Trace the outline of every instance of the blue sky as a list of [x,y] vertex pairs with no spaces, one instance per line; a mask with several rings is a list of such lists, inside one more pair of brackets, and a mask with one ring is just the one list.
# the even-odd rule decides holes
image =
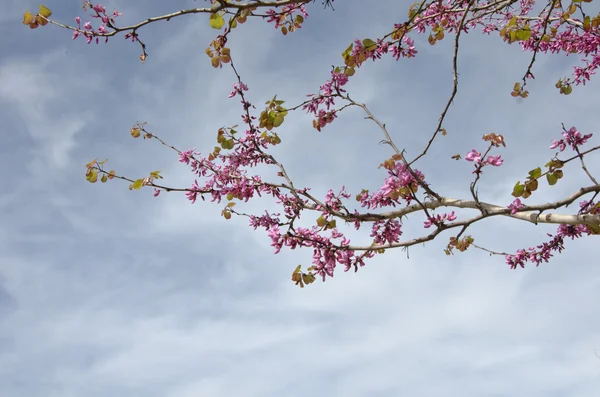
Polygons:
[[[148,121],[148,129],[180,148],[212,149],[218,127],[239,123],[239,101],[227,98],[235,77],[228,68],[214,70],[203,50],[216,35],[203,14],[152,25],[140,32],[151,56],[141,65],[137,46],[119,37],[100,45],[88,45],[55,26],[31,31],[20,24],[22,12],[38,4],[6,0],[0,6],[0,164],[4,170],[0,201],[0,386],[3,396],[214,396],[302,396],[309,395],[380,396],[597,396],[600,384],[600,322],[596,309],[600,280],[595,237],[569,242],[566,252],[543,266],[512,271],[499,259],[474,250],[448,258],[443,252],[447,236],[423,247],[388,252],[354,274],[338,272],[335,278],[300,290],[288,279],[297,263],[309,264],[310,250],[273,254],[267,235],[248,227],[245,219],[222,220],[219,205],[188,202],[183,194],[169,193],[153,198],[150,190],[130,192],[124,183],[90,184],[83,179],[87,161],[105,157],[118,173],[138,177],[160,168],[168,185],[190,187],[193,177],[173,153],[151,142],[130,139],[129,130],[136,121]],[[578,56],[540,56],[527,100],[518,102],[508,94],[529,63],[529,56],[495,36],[466,35],[460,62],[460,90],[446,125],[449,135],[435,144],[429,158],[419,166],[442,195],[467,198],[472,163],[450,161],[449,156],[482,147],[481,134],[494,131],[506,136],[505,165],[485,173],[480,188],[483,201],[510,204],[512,186],[532,168],[543,166],[554,153],[546,147],[561,134],[560,122],[598,136],[597,104],[600,100],[598,79],[568,97],[560,96],[553,83],[570,73]],[[312,4],[304,28],[286,38],[262,21],[249,22],[231,36],[229,44],[252,101],[258,105],[275,95],[296,104],[328,78],[330,65],[340,63],[340,54],[354,38],[376,37],[404,18],[410,2],[380,1],[365,6],[359,1],[338,2],[335,13]],[[424,36],[415,36],[419,56],[398,63],[388,60],[365,66],[347,86],[355,99],[365,103],[389,127],[398,145],[415,154],[430,137],[451,87],[450,40],[431,47]],[[346,185],[351,193],[378,187],[386,176],[376,167],[391,154],[378,130],[353,109],[319,134],[305,114],[292,115],[279,132],[284,142],[275,150],[299,185],[311,186],[317,194]],[[512,252],[541,242],[556,228],[495,219],[472,227],[477,242],[492,249]],[[109,2],[106,8],[122,10],[122,24],[199,4],[190,0]],[[573,165],[555,188],[542,188],[531,200],[553,201],[575,191],[584,180],[580,169]],[[57,20],[69,22],[82,13],[80,0],[47,2]],[[248,210],[274,209],[269,201],[249,203]],[[417,217],[405,233],[421,233],[421,219]],[[590,158],[587,168],[598,171],[600,161]]]

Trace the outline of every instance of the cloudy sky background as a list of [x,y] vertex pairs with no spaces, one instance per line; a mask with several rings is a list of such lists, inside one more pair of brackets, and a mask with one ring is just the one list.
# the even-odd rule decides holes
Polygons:
[[[334,279],[301,290],[288,279],[297,263],[310,264],[311,250],[273,254],[267,235],[248,227],[245,219],[222,220],[220,206],[201,202],[191,206],[182,194],[170,193],[153,198],[150,190],[129,192],[125,183],[89,184],[84,180],[85,164],[98,156],[119,173],[137,178],[159,168],[170,186],[188,187],[194,179],[173,152],[152,142],[130,139],[129,130],[136,121],[148,121],[148,129],[182,149],[195,147],[204,152],[213,147],[218,127],[239,123],[239,100],[226,98],[235,79],[229,68],[214,70],[203,50],[216,35],[205,14],[154,24],[140,31],[151,56],[141,66],[138,46],[119,37],[98,46],[70,40],[71,33],[51,26],[31,32],[20,24],[22,12],[38,4],[5,0],[0,7],[0,163],[3,173],[0,203],[0,388],[3,396],[276,396],[334,395],[355,396],[597,396],[600,384],[600,322],[597,306],[600,278],[595,237],[569,243],[565,253],[542,267],[510,271],[502,260],[474,250],[447,258],[442,251],[450,234],[426,246],[388,252],[355,274],[339,271]],[[482,133],[503,133],[508,144],[502,168],[486,170],[480,188],[482,200],[508,205],[513,184],[552,156],[548,143],[560,136],[561,122],[598,135],[597,105],[600,100],[599,79],[565,97],[559,95],[553,84],[571,71],[579,56],[539,57],[527,101],[518,101],[508,95],[529,64],[529,55],[493,36],[465,35],[460,64],[460,91],[446,123],[449,134],[435,143],[429,157],[418,165],[441,195],[467,198],[472,164],[450,160],[451,155],[483,148]],[[286,38],[262,21],[250,21],[231,35],[230,44],[237,68],[250,88],[248,99],[259,106],[275,94],[294,105],[319,88],[352,39],[378,36],[403,19],[411,2],[379,1],[368,4],[357,1],[338,2],[335,13],[312,4],[304,28]],[[376,116],[387,124],[397,144],[416,155],[433,131],[451,88],[450,39],[429,47],[424,36],[416,36],[418,57],[396,63],[388,59],[363,67],[348,86],[355,100],[367,103]],[[279,132],[284,142],[275,151],[300,186],[311,186],[317,194],[346,185],[352,194],[379,186],[386,175],[376,166],[391,154],[378,129],[352,109],[319,134],[304,114],[291,115]],[[540,243],[555,227],[529,225],[510,219],[493,219],[472,228],[478,244],[508,252]],[[188,0],[109,2],[106,7],[123,11],[118,24],[129,24],[147,17],[202,4]],[[575,191],[585,180],[578,166],[570,166],[557,186],[541,189],[532,200],[553,201]],[[70,22],[82,12],[80,0],[47,2],[56,20]],[[404,236],[420,234],[422,218],[416,217]],[[588,169],[599,171],[600,161],[589,158]],[[259,211],[270,203],[255,202],[247,207]]]

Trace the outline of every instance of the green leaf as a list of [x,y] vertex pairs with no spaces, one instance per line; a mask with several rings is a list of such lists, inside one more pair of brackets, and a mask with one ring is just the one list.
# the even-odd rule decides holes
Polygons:
[[549,173],[545,175],[550,186],[552,186],[556,184],[558,180],[557,176],[553,173]]
[[315,280],[315,276],[311,274],[303,274],[302,277],[302,281],[303,279],[304,283],[308,285],[309,284],[313,283]]
[[317,220],[317,225],[320,227],[322,227],[326,225],[327,223],[326,219],[321,216]]
[[372,40],[367,38],[362,41],[363,46],[368,50],[374,50],[376,47],[376,42]]
[[217,13],[213,13],[210,17],[210,26],[215,29],[220,29],[224,26],[225,22],[225,21],[221,14]]
[[351,53],[353,48],[353,44],[350,44],[348,48],[342,53],[342,56],[345,60]]
[[46,18],[50,17],[52,15],[52,11],[45,6],[41,5],[39,7],[39,14]]
[[97,182],[98,176],[97,172],[96,172],[92,170],[87,176],[86,179],[91,183],[95,183]]
[[284,120],[284,116],[280,113],[279,113],[274,117],[273,122],[274,127],[278,127],[282,124]]
[[564,85],[560,87],[560,93],[564,95],[568,95],[572,93],[572,86],[570,85]]
[[572,86],[570,85],[568,85],[565,90],[565,95],[568,95],[572,93]]
[[410,7],[408,13],[408,18],[411,19],[416,15],[417,11],[417,4],[415,1]]
[[521,29],[515,31],[515,39],[519,41],[524,40],[523,30],[519,30]]
[[234,146],[233,140],[231,139],[227,139],[229,140],[223,140],[223,142],[221,142],[221,147],[224,149],[229,150],[233,148]]
[[101,181],[102,183],[106,183],[108,179],[107,175],[105,174],[103,174],[102,178],[101,176]]
[[527,40],[531,38],[531,31],[527,26],[526,28],[520,29],[516,31],[515,36],[517,40],[522,41]]
[[301,269],[301,265],[298,265],[294,271],[293,274],[295,274],[299,273]]
[[512,194],[515,197],[520,197],[523,195],[525,187],[519,182],[514,186]]
[[540,167],[537,168],[530,171],[529,172],[529,179],[536,179],[540,177],[542,175],[542,171]]
[[143,179],[139,179],[135,181],[133,185],[133,188],[137,190],[141,188],[143,185]]
[[591,224],[587,224],[588,227],[592,235],[596,235],[600,234],[600,225]]

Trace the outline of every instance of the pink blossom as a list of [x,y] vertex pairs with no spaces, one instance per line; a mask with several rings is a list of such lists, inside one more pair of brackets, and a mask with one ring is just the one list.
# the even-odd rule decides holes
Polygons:
[[453,221],[457,219],[457,217],[454,211],[450,212],[452,213],[447,214],[445,213],[441,215],[438,214],[433,217],[429,217],[425,222],[424,220],[424,228],[428,228],[435,224],[440,225],[447,221]]
[[518,250],[515,255],[506,255],[505,260],[512,270],[518,267],[524,268],[527,261],[531,262],[538,266],[543,262],[547,263],[553,255],[553,252],[561,253],[564,249],[564,238],[569,237],[573,239],[581,237],[585,234],[589,235],[591,230],[585,225],[563,225],[558,226],[557,233],[553,236],[549,234],[552,238],[549,242],[545,242],[536,247],[532,247],[527,250],[523,249]]
[[481,153],[478,152],[474,149],[473,149],[465,155],[465,160],[472,162],[476,162],[474,163],[479,164],[481,163]]
[[564,139],[558,140],[552,140],[552,145],[548,148],[553,149],[558,148],[561,152],[565,150],[567,145],[571,147],[573,150],[577,150],[578,147],[588,142],[586,141],[594,135],[592,134],[582,135],[574,126],[568,130],[562,133]]
[[240,83],[235,83],[233,86],[234,90],[230,92],[228,98],[232,98],[233,97],[237,94],[240,93],[240,95],[242,91],[246,91],[248,90],[248,86],[242,82],[238,82]]
[[104,14],[106,11],[105,7],[103,5],[97,4],[92,7],[93,10],[100,14]]
[[275,247],[275,254],[278,254],[283,246],[283,242],[281,237],[281,233],[279,228],[277,225],[273,225],[268,229],[267,233],[270,238],[271,238],[272,242],[271,246]]
[[517,213],[520,209],[524,208],[524,206],[518,197],[507,207],[510,209],[511,209],[511,215],[513,215]]
[[558,147],[560,152],[564,151],[566,149],[566,145],[564,141],[562,140],[554,140],[553,138],[551,146],[550,145],[549,149],[554,149]]
[[501,159],[501,155],[496,155],[498,156],[488,156],[486,159],[487,163],[493,166],[501,166],[503,163],[503,159]]
[[399,241],[402,234],[400,222],[396,219],[390,219],[385,221],[383,220],[377,221],[373,223],[371,235],[369,236],[374,237],[374,243],[381,245],[388,243],[394,243]]
[[190,200],[192,204],[195,203],[196,199],[197,199],[197,195],[200,190],[196,180],[194,180],[194,182],[191,188],[186,193],[186,197]]

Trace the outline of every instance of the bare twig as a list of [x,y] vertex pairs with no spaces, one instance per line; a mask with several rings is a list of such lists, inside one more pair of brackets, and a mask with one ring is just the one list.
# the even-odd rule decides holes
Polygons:
[[578,147],[576,146],[575,145],[575,149],[578,154],[578,156],[580,160],[582,168],[587,175],[593,183],[597,185],[598,183],[597,181],[588,170],[586,166],[584,161],[584,157],[580,152]]
[[452,65],[453,67],[453,86],[450,97],[445,106],[445,107],[440,116],[438,124],[435,131],[429,141],[422,153],[407,164],[412,165],[426,154],[440,131],[442,131],[442,126],[446,115],[458,91],[458,68],[457,64],[458,62],[459,40],[469,10],[473,4],[474,0],[471,0],[465,10],[456,32],[454,50]]

